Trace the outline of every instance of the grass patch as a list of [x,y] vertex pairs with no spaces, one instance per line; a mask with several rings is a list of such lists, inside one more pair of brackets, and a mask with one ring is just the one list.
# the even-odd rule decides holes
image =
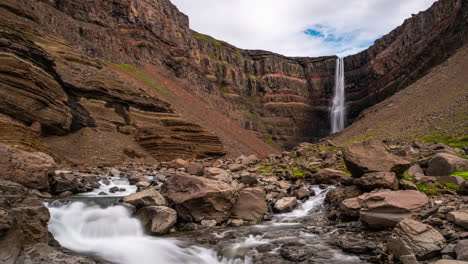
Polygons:
[[299,170],[294,170],[293,173],[293,177],[295,178],[299,178],[303,177],[303,175],[308,171],[301,169]]
[[451,176],[459,176],[466,180],[468,180],[468,171],[458,171],[460,172],[455,172],[450,175]]
[[418,184],[417,187],[418,191],[425,193],[427,195],[436,195],[442,190],[436,187],[430,187],[422,184]]
[[210,36],[193,31],[192,33],[193,37],[199,40],[205,40],[211,42],[217,46],[221,46],[222,45],[222,41],[220,41]]
[[416,182],[416,179],[408,174],[408,170],[404,172],[403,175],[402,179],[407,180],[414,183]]
[[275,141],[271,138],[267,138],[266,140],[265,138],[265,142],[269,144],[271,144]]
[[468,145],[468,137],[466,136],[459,138],[438,135],[433,133],[419,139],[421,141],[432,143],[442,143],[451,147],[458,148],[463,148]]
[[133,66],[129,64],[119,64],[111,63],[114,65],[125,71],[146,84],[156,90],[162,93],[167,94],[167,91],[162,87],[152,80],[152,79],[141,72],[138,69]]
[[227,89],[229,87],[226,86],[222,86],[224,87],[220,87],[219,89],[221,93],[225,95],[228,94]]

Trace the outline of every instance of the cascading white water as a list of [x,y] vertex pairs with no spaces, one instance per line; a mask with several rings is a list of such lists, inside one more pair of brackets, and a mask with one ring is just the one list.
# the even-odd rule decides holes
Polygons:
[[346,121],[346,114],[345,93],[345,89],[344,66],[344,59],[339,57],[336,61],[335,86],[334,91],[334,95],[330,113],[331,115],[331,134],[339,132],[344,129]]

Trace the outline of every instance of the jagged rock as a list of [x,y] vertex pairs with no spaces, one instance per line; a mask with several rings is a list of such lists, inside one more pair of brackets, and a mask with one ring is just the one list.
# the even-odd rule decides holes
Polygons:
[[150,206],[166,206],[167,204],[166,200],[157,190],[153,188],[150,188],[127,196],[123,198],[123,201],[132,205],[138,208]]
[[340,183],[350,178],[351,177],[344,172],[339,170],[338,170],[327,168],[319,170],[316,174],[315,173],[312,179],[313,180],[315,184],[335,184]]
[[258,180],[256,176],[249,174],[247,175],[242,175],[239,180],[240,183],[250,186],[256,185],[258,182]]
[[53,194],[57,194],[69,191],[69,192],[76,193],[79,187],[79,183],[76,177],[71,173],[65,173],[61,172],[50,178],[51,190]]
[[454,172],[461,171],[468,171],[468,159],[461,158],[455,155],[444,153],[439,153],[434,156],[429,162],[426,174],[430,176],[447,176]]
[[141,209],[136,213],[135,217],[139,219],[147,231],[152,234],[158,235],[162,235],[168,233],[171,228],[173,227],[176,222],[177,218],[177,212],[170,208],[163,206],[148,206]]
[[455,247],[456,259],[459,260],[464,261],[468,261],[468,240],[460,240]]
[[352,185],[353,186],[349,186],[333,189],[328,192],[326,196],[325,202],[330,204],[334,207],[336,207],[340,206],[341,202],[347,199],[356,197],[362,194],[363,193],[361,189],[359,187]]
[[162,188],[163,195],[175,204],[179,217],[187,221],[195,221],[199,222],[205,219],[214,220],[220,223],[227,219],[237,197],[234,189],[229,185],[223,182],[212,180],[206,178],[191,176],[183,174],[177,174],[166,181]]
[[468,209],[465,209],[465,210],[449,212],[446,217],[448,221],[449,221],[467,230],[468,230]]
[[49,191],[50,188],[49,183],[49,176],[53,173],[57,166],[53,158],[46,154],[41,152],[26,152],[0,143],[0,179],[10,180],[31,188],[43,191]]
[[420,166],[421,165],[415,164],[413,165],[409,168],[407,172],[408,172],[408,175],[412,177],[416,177],[420,175],[424,175],[424,171],[423,170]]
[[292,184],[290,182],[286,181],[279,181],[278,184],[281,189],[285,190],[289,190],[292,186]]
[[430,226],[411,219],[404,219],[397,224],[394,229],[387,243],[387,250],[397,258],[409,255],[414,255],[418,259],[426,259],[438,254],[445,246],[446,242],[445,238],[436,230]]
[[399,177],[409,168],[410,162],[389,152],[384,143],[378,140],[371,140],[371,141],[356,143],[344,148],[343,151],[343,156],[347,169],[352,173],[353,177],[360,177],[364,174],[374,172],[394,172]]
[[180,168],[186,168],[188,167],[190,163],[187,161],[183,159],[178,158],[174,160],[173,160],[168,163],[168,167],[171,168],[179,169]]
[[417,190],[417,186],[412,182],[407,180],[401,180],[399,183],[400,189],[405,190]]
[[216,180],[220,180],[225,177],[229,173],[225,170],[220,168],[210,167],[204,169],[204,176],[209,179]]
[[293,191],[295,197],[299,200],[301,200],[309,198],[311,195],[312,194],[312,196],[316,194],[315,193],[310,193],[312,192],[307,189],[302,187],[302,188],[297,189]]
[[422,210],[424,206],[428,204],[428,197],[423,193],[411,190],[399,191],[382,190],[364,194],[355,198],[351,198],[343,201],[342,204],[345,208],[349,208],[351,212],[356,212],[358,209],[357,205],[360,205],[359,213],[361,222],[374,229],[387,228],[394,227],[397,223],[418,213]]
[[297,199],[294,197],[286,197],[278,200],[274,205],[274,210],[280,213],[283,213],[292,211],[297,205]]
[[191,175],[202,176],[203,176],[204,172],[204,168],[203,164],[199,162],[194,162],[196,163],[190,163],[190,165],[186,168],[186,172]]
[[369,173],[365,174],[360,178],[354,180],[354,183],[359,186],[362,190],[366,191],[370,191],[381,188],[385,189],[398,190],[399,186],[398,180],[394,172],[375,172],[373,173]]
[[268,212],[268,208],[266,203],[264,190],[261,188],[247,188],[240,191],[238,200],[234,205],[231,212],[231,217],[248,221],[255,221],[263,219],[263,216]]

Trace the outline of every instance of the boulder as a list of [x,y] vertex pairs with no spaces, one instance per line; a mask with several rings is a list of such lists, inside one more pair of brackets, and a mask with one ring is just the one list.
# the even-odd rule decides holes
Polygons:
[[350,178],[351,177],[344,172],[339,170],[338,170],[327,168],[318,171],[312,178],[315,184],[335,184],[340,183]]
[[77,178],[71,173],[64,172],[60,172],[55,174],[50,180],[51,188],[51,193],[56,194],[57,194],[69,191],[73,193],[76,193],[79,187],[79,183]]
[[290,182],[286,181],[281,181],[279,182],[278,183],[279,187],[284,190],[289,190],[292,186],[292,184]]
[[268,208],[266,203],[264,190],[261,188],[247,188],[239,192],[239,197],[237,201],[234,205],[231,212],[231,217],[248,221],[255,221],[263,219],[263,216],[268,213]]
[[400,189],[405,190],[417,190],[417,186],[412,182],[407,180],[401,180],[399,183],[399,185]]
[[468,209],[465,209],[465,210],[449,212],[446,216],[446,217],[448,221],[453,223],[456,225],[468,230]]
[[157,235],[162,235],[168,233],[171,228],[173,227],[177,220],[177,212],[173,209],[163,206],[149,206],[141,209],[137,212],[135,216],[140,220],[142,224],[149,233]]
[[225,221],[228,217],[237,197],[235,190],[229,185],[223,182],[207,179],[207,178],[192,176],[184,174],[177,174],[168,179],[162,187],[162,192],[164,196],[174,203],[179,216],[186,221],[194,221],[199,222],[206,219],[210,220],[214,219],[219,223]]
[[437,153],[428,163],[428,167],[425,175],[436,176],[447,176],[454,172],[461,171],[468,171],[468,159],[461,158],[455,155],[444,153]]
[[355,184],[361,187],[362,190],[367,191],[371,191],[375,189],[381,189],[379,188],[385,189],[398,190],[399,186],[399,182],[394,172],[375,172],[373,173],[369,173],[365,174],[360,178],[354,180]]
[[340,205],[340,209],[345,216],[354,217],[358,217],[361,208],[361,204],[359,199],[357,198],[348,198],[350,199],[343,200]]
[[223,177],[229,173],[225,170],[220,168],[213,167],[209,167],[204,169],[204,176],[209,179],[216,180],[221,180],[221,178],[225,178]]
[[297,199],[294,197],[286,197],[278,200],[274,205],[274,210],[279,213],[283,213],[292,211],[297,205]]
[[243,170],[246,167],[242,164],[241,164],[233,163],[235,164],[230,164],[228,167],[228,168],[231,172],[235,172]]
[[188,167],[190,163],[187,161],[183,159],[178,158],[174,160],[173,160],[168,163],[168,167],[171,168],[177,169],[182,168],[186,168]]
[[353,177],[360,177],[364,174],[374,172],[378,172],[382,171],[393,172],[399,177],[409,168],[410,162],[407,160],[395,155],[389,151],[383,142],[378,140],[373,140],[365,142],[361,142],[348,146],[343,149],[343,156],[347,169],[352,173]]
[[354,185],[350,186],[342,187],[334,189],[333,189],[328,192],[326,196],[325,202],[332,205],[334,207],[339,207],[342,201],[346,199],[353,198],[358,196],[362,194],[362,190],[358,187]]
[[350,208],[352,212],[358,211],[357,204],[360,205],[359,213],[361,222],[373,229],[392,228],[399,222],[404,219],[408,218],[420,212],[429,202],[428,197],[422,192],[411,190],[399,191],[382,190],[364,194],[355,198],[348,199],[343,201],[342,204],[345,208]]
[[166,206],[167,204],[166,199],[154,188],[150,188],[124,197],[123,202],[130,204],[138,208],[150,206]]
[[249,174],[247,175],[242,175],[239,180],[240,183],[250,186],[256,185],[258,182],[258,180],[256,176]]
[[421,260],[430,258],[438,254],[446,245],[446,240],[439,232],[430,226],[411,219],[404,219],[396,225],[387,243],[387,251],[399,259],[403,256],[412,255]]
[[297,189],[293,191],[295,197],[300,200],[306,199],[310,197],[315,195],[316,194],[312,191],[314,193],[311,193],[311,191],[307,189],[302,187],[302,188]]
[[455,251],[456,257],[457,260],[466,261],[468,261],[468,240],[460,240],[455,247]]
[[424,171],[423,170],[420,166],[421,165],[415,164],[413,165],[409,168],[407,172],[409,176],[414,177],[416,177],[420,175],[424,175]]
[[196,163],[192,163],[186,168],[186,172],[191,175],[202,176],[203,176],[204,172],[204,168],[203,164],[199,162],[194,162]]
[[53,174],[57,166],[53,158],[46,154],[41,152],[26,152],[0,143],[0,179],[13,181],[30,188],[36,189],[42,191],[50,191],[49,180],[49,175]]
[[245,165],[249,165],[257,162],[258,161],[258,157],[255,155],[251,155],[242,159],[242,164]]
[[437,181],[441,182],[445,182],[454,184],[458,186],[460,186],[464,183],[465,179],[459,176],[439,176],[438,178],[437,176]]

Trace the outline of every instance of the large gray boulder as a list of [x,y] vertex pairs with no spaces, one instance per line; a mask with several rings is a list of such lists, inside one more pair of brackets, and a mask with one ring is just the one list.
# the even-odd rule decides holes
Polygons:
[[352,178],[344,172],[343,171],[327,168],[319,170],[317,173],[314,174],[312,179],[311,180],[316,184],[335,184],[340,183],[350,178]]
[[356,143],[346,147],[343,150],[343,156],[347,169],[352,173],[353,177],[361,177],[363,174],[375,172],[394,172],[399,178],[410,166],[410,162],[407,160],[395,155],[389,151],[384,143],[379,140],[373,140],[369,141]]
[[467,230],[468,230],[468,209],[463,210],[450,212],[449,212],[446,217],[448,221],[449,221]]
[[461,171],[468,171],[468,160],[451,154],[445,153],[439,153],[434,156],[428,163],[428,167],[425,175],[434,176],[447,176],[454,172]]
[[279,213],[284,213],[292,211],[297,205],[297,199],[294,197],[284,197],[286,198],[279,199],[274,205],[274,210]]
[[179,173],[168,179],[161,189],[164,196],[174,203],[179,217],[187,221],[193,221],[200,222],[203,220],[216,220],[217,223],[221,223],[227,219],[234,204],[237,199],[237,194],[233,187],[223,182],[206,178],[187,175],[188,174]]
[[404,219],[396,225],[387,243],[387,248],[389,252],[399,259],[404,256],[412,255],[419,259],[426,259],[432,257],[445,247],[446,241],[444,237],[436,230],[430,226],[411,219]]

